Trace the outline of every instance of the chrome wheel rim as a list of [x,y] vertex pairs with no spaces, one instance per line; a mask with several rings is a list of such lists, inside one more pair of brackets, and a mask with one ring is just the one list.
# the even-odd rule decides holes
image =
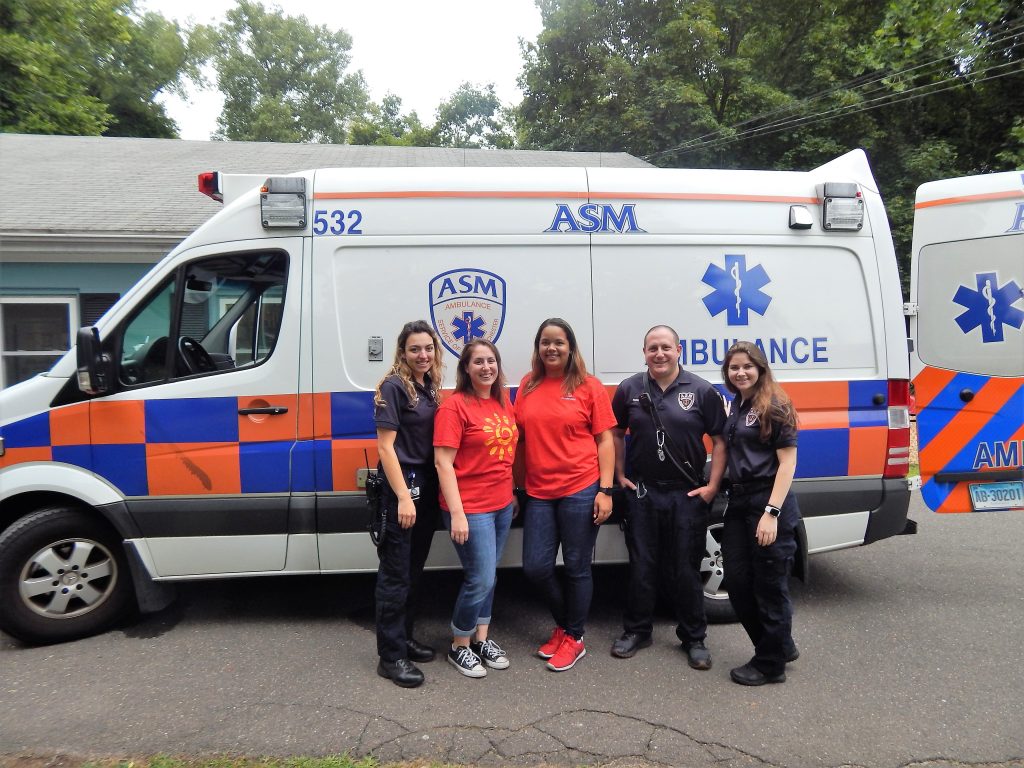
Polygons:
[[716,600],[728,600],[728,593],[722,589],[722,583],[724,579],[724,571],[721,544],[720,540],[724,526],[720,522],[707,527],[706,540],[704,557],[702,558],[700,570],[705,597]]
[[41,548],[26,562],[19,579],[19,593],[24,604],[35,613],[50,619],[70,619],[96,610],[114,593],[118,577],[117,563],[109,549],[97,541],[81,538],[72,538],[58,541]]

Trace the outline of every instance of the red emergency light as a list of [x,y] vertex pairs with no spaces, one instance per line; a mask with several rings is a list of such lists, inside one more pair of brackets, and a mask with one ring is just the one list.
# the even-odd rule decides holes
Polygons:
[[198,174],[198,188],[200,192],[219,202],[223,202],[223,196],[220,184],[220,176],[218,172],[205,172]]

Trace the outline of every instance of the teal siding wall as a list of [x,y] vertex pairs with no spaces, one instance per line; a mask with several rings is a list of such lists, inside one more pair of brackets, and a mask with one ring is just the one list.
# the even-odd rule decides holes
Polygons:
[[32,295],[78,295],[82,293],[114,293],[123,294],[152,268],[152,264],[86,264],[9,262],[0,264],[0,295],[7,296]]

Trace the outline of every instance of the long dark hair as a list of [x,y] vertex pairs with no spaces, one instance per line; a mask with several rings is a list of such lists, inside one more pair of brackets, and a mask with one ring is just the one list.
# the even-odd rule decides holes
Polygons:
[[377,385],[374,398],[375,405],[382,407],[387,405],[381,393],[381,388],[385,380],[393,375],[399,376],[409,398],[410,407],[415,407],[418,397],[415,387],[413,374],[406,361],[405,346],[410,336],[415,334],[424,333],[430,336],[434,346],[434,358],[429,373],[433,396],[436,402],[443,382],[443,350],[440,340],[430,324],[422,320],[407,322],[400,332],[397,340],[393,364],[389,370]]
[[731,346],[727,352],[722,366],[722,376],[726,388],[736,396],[738,391],[729,379],[728,372],[730,361],[736,354],[745,353],[758,370],[758,378],[753,390],[751,409],[760,416],[760,439],[766,443],[770,437],[773,422],[796,427],[798,422],[797,413],[788,395],[781,387],[773,375],[763,351],[756,345],[747,341],[738,341]]
[[470,396],[476,396],[471,379],[466,369],[473,354],[473,349],[482,346],[490,350],[494,355],[498,370],[498,374],[491,386],[491,398],[495,399],[502,408],[505,404],[505,390],[506,378],[502,366],[500,353],[493,343],[484,339],[476,339],[466,344],[460,355],[456,377],[455,391]]
[[563,377],[562,389],[564,395],[572,395],[574,391],[586,381],[588,374],[584,359],[579,351],[576,335],[567,321],[556,316],[545,320],[541,323],[535,336],[531,365],[531,372],[529,380],[524,388],[523,394],[527,394],[536,388],[546,376],[545,368],[539,350],[539,344],[545,328],[550,327],[557,327],[565,333],[569,346],[569,354]]

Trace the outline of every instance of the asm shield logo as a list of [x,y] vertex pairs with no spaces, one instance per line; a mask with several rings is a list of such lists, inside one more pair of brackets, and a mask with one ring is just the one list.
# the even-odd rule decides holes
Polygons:
[[752,310],[760,315],[764,316],[772,298],[760,289],[771,281],[762,265],[758,264],[751,269],[747,269],[745,256],[741,254],[725,254],[725,269],[713,264],[709,265],[702,279],[704,283],[712,287],[714,291],[702,299],[710,314],[714,317],[725,311],[728,326],[746,326],[749,322],[749,311]]
[[496,343],[503,327],[506,303],[506,284],[503,278],[491,272],[470,268],[460,268],[443,273],[432,278],[429,285],[431,320],[445,348],[458,357],[466,344],[475,339],[484,339]]
[[1024,311],[1012,306],[1024,296],[1024,292],[1013,279],[1000,287],[997,272],[986,272],[975,274],[976,290],[960,285],[953,298],[955,303],[967,309],[955,319],[957,324],[966,335],[980,326],[983,343],[1004,342],[1004,325],[1020,329],[1024,323]]

